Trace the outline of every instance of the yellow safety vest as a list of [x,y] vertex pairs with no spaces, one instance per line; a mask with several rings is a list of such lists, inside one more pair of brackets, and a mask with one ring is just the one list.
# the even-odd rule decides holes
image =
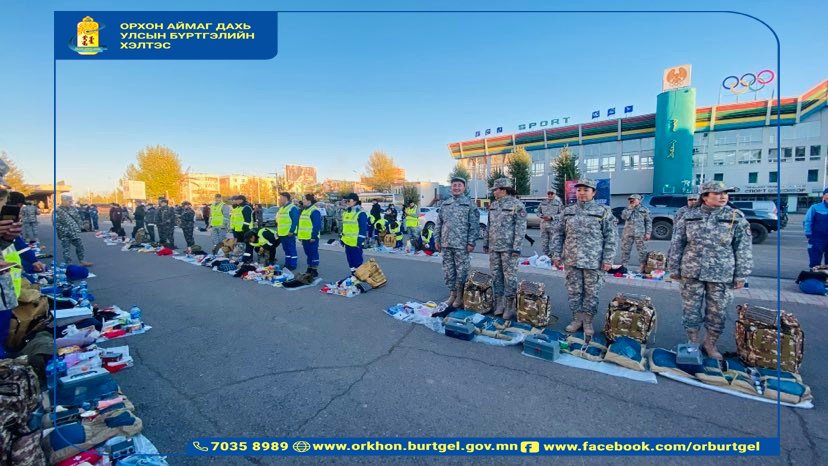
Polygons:
[[379,231],[384,231],[386,228],[388,223],[386,219],[382,218],[379,218],[374,224],[376,230]]
[[19,267],[12,267],[8,272],[12,280],[16,296],[19,297],[21,292],[22,282],[22,259],[19,253],[16,249],[13,244],[2,251],[3,261],[14,263]]
[[270,228],[261,228],[257,233],[257,241],[251,244],[251,246],[255,247],[270,246],[274,245],[261,234],[265,231],[269,231],[275,235],[276,237],[277,233],[276,229]]
[[213,227],[223,227],[225,222],[224,215],[224,210],[225,203],[221,202],[218,204],[212,204],[210,212],[210,225]]
[[413,208],[405,208],[406,219],[405,224],[407,228],[412,228],[412,227],[416,228],[419,224],[419,220],[417,214],[417,207]]
[[398,223],[396,230],[393,231],[394,234],[395,232],[396,239],[397,241],[401,241],[403,239],[402,226]]
[[277,217],[278,236],[287,236],[290,232],[292,224],[292,221],[290,217],[290,212],[297,208],[292,203],[280,208]]
[[245,225],[249,227],[253,223],[245,222],[244,219],[243,210],[245,206],[237,206],[232,209],[230,218],[230,222],[232,231],[237,232],[242,232]]
[[312,237],[313,223],[312,225],[311,215],[314,211],[319,210],[314,206],[305,209],[301,212],[298,225],[298,232],[297,236],[299,240],[310,240]]
[[355,207],[352,211],[348,212],[349,211],[344,212],[342,217],[343,221],[341,239],[346,246],[357,247],[358,243],[359,229],[358,219],[359,215],[366,215],[364,211],[359,207]]
[[428,245],[428,243],[430,243],[433,233],[431,230],[424,230],[422,234],[421,235],[421,241],[422,239],[424,245]]

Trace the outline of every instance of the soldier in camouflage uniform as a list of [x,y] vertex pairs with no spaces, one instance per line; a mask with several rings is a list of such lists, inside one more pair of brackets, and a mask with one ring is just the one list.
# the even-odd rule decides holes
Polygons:
[[516,192],[512,186],[511,180],[507,178],[500,178],[495,180],[492,188],[495,199],[490,205],[488,212],[488,223],[487,234],[484,240],[484,252],[489,254],[490,271],[494,275],[493,286],[496,307],[494,315],[501,316],[505,319],[510,319],[516,314],[517,270],[517,262],[520,255],[522,243],[527,228],[527,214],[524,204],[514,196]]
[[184,201],[182,204],[183,209],[179,218],[182,231],[188,248],[191,248],[195,243],[193,235],[195,226],[194,227],[195,219],[195,212],[192,207],[192,204],[188,201]]
[[617,222],[609,207],[594,202],[596,184],[592,179],[581,179],[576,184],[576,203],[565,208],[560,221],[556,227],[550,259],[560,268],[562,258],[565,265],[565,277],[569,306],[574,318],[566,328],[567,332],[573,333],[583,328],[585,338],[591,338],[594,333],[592,323],[598,308],[598,293],[603,284],[605,271],[609,270],[616,252],[617,234],[616,230]]
[[637,194],[633,194],[628,197],[629,206],[622,211],[621,216],[625,223],[622,235],[621,246],[621,265],[625,267],[629,260],[633,243],[635,243],[640,263],[640,270],[643,272],[647,259],[647,250],[645,241],[649,241],[652,230],[652,223],[649,210],[645,207],[641,206],[641,196]]
[[159,241],[166,246],[172,249],[175,249],[174,241],[175,213],[173,209],[169,206],[168,201],[164,198],[159,198],[159,207],[156,213],[156,217],[159,230]]
[[701,205],[688,211],[677,224],[673,233],[669,258],[669,270],[672,278],[680,280],[683,305],[683,324],[687,332],[688,340],[692,343],[698,343],[700,327],[704,323],[706,331],[703,347],[710,358],[723,359],[715,345],[724,328],[727,308],[732,302],[732,288],[738,289],[743,287],[753,265],[750,226],[741,211],[727,206],[728,193],[734,191],[719,180],[701,184]]
[[556,196],[555,190],[550,188],[547,193],[547,199],[541,202],[538,208],[538,213],[541,219],[540,229],[541,231],[541,254],[549,256],[556,223],[560,221],[560,215],[564,207],[561,201]]
[[23,224],[23,237],[28,242],[33,242],[37,241],[38,209],[32,201],[28,201],[22,210],[21,220]]
[[674,223],[676,226],[683,216],[690,210],[697,206],[699,197],[698,194],[689,194],[687,200],[687,205],[680,208],[675,212],[674,217]]
[[451,180],[451,189],[452,197],[442,202],[434,231],[435,248],[442,253],[442,266],[446,285],[451,293],[444,303],[455,308],[462,308],[465,284],[470,266],[469,254],[473,251],[479,234],[479,224],[480,216],[479,211],[472,200],[465,194],[466,188],[466,179],[454,176]]
[[64,262],[71,263],[71,246],[74,246],[76,254],[81,265],[88,267],[92,264],[84,260],[85,254],[85,249],[80,237],[81,231],[82,219],[80,213],[77,208],[72,205],[72,196],[67,194],[61,195],[61,205],[55,209],[54,220],[58,238],[61,242]]

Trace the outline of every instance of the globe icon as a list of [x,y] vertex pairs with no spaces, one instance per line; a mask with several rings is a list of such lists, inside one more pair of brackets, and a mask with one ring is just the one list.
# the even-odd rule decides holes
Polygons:
[[304,453],[310,450],[310,445],[307,441],[301,440],[299,441],[294,442],[293,447],[292,445],[293,450],[299,453]]

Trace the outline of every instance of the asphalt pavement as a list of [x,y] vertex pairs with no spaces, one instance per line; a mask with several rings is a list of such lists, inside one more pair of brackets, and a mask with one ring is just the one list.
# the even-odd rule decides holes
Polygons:
[[[144,423],[144,433],[164,453],[182,453],[190,438],[202,436],[345,437],[538,437],[660,437],[664,436],[733,437],[776,436],[779,421],[783,452],[781,457],[676,458],[555,458],[555,464],[824,464],[828,455],[828,418],[823,413],[822,397],[828,392],[828,363],[820,357],[826,346],[826,307],[791,304],[785,307],[797,315],[808,336],[802,376],[813,392],[816,409],[806,410],[782,407],[777,418],[777,406],[726,395],[661,378],[653,385],[523,357],[517,347],[495,347],[447,338],[418,325],[398,322],[382,311],[399,301],[444,299],[445,295],[440,264],[387,255],[377,259],[389,280],[386,287],[349,299],[306,289],[293,292],[249,283],[165,257],[120,251],[87,233],[82,236],[96,277],[88,282],[101,305],[116,304],[123,308],[138,304],[152,331],[110,344],[128,344],[137,364],[116,376]],[[219,458],[212,460],[172,456],[170,464],[215,464],[338,463],[357,464],[506,463],[549,464],[549,459],[522,458],[460,459],[426,457],[412,458]],[[678,292],[667,290],[647,290],[659,312],[656,346],[671,347],[683,340]],[[544,281],[561,330],[567,323],[565,290],[561,279],[520,270],[520,278]],[[334,281],[348,274],[343,251],[322,250],[320,272],[322,277]],[[735,309],[731,309],[721,349],[735,350],[733,331]],[[630,291],[628,287],[608,282],[600,294],[600,309],[618,291]],[[39,232],[51,251],[51,226],[43,223]],[[209,236],[200,233],[196,242],[208,248]],[[179,230],[176,243],[185,244]],[[753,301],[770,307],[775,303]]]

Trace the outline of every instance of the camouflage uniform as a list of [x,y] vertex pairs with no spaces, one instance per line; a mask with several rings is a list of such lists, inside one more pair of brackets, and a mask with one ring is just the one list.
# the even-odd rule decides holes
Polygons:
[[[611,263],[616,252],[617,234],[616,229],[617,221],[609,208],[594,201],[579,202],[564,208],[561,220],[556,226],[550,259],[563,261],[565,268],[566,285],[568,296],[569,307],[573,315],[580,312],[593,316],[597,313],[598,293],[603,284],[604,277],[603,264]],[[594,188],[594,183],[590,180],[583,180],[578,182],[585,184]]]
[[37,220],[38,208],[34,205],[25,205],[22,209],[22,214],[21,218],[23,225],[23,236],[27,242],[37,241],[37,232],[38,218]]
[[622,211],[621,216],[625,223],[622,235],[621,246],[621,265],[626,266],[629,260],[633,243],[635,243],[642,269],[646,264],[647,256],[647,250],[645,240],[645,236],[649,236],[652,231],[652,223],[649,210],[640,204],[635,207],[627,207]]
[[[511,195],[507,195],[491,203],[488,212],[488,223],[487,234],[484,240],[484,248],[488,248],[490,269],[494,276],[493,289],[495,297],[507,297],[507,305],[516,295],[518,282],[517,277],[517,267],[518,257],[513,256],[513,252],[519,255],[526,230],[527,222],[527,214],[524,204],[519,200]],[[494,188],[511,187],[511,180],[504,178],[500,178],[494,182]]]
[[480,216],[479,211],[472,200],[464,194],[443,201],[439,212],[434,230],[434,238],[435,244],[440,246],[440,251],[442,255],[442,267],[446,285],[450,291],[457,291],[462,295],[470,266],[470,259],[466,247],[469,245],[474,246],[479,234],[479,224]]
[[682,217],[688,213],[692,208],[688,206],[683,206],[676,211],[674,215],[674,224],[678,224]]
[[[541,218],[540,231],[541,229],[541,254],[549,256],[556,223],[560,222],[560,215],[564,207],[559,198],[557,196],[552,200],[543,200],[538,207],[538,213]],[[543,217],[552,217],[549,221],[543,220]]]
[[187,206],[182,212],[180,216],[180,226],[182,230],[187,246],[188,247],[192,247],[195,243],[193,234],[194,232],[195,213],[193,209]]
[[[741,211],[728,206],[713,208],[702,205],[688,210],[674,229],[669,260],[669,270],[673,278],[680,278],[683,307],[682,323],[687,330],[698,330],[704,322],[707,331],[718,337],[724,329],[727,308],[732,302],[731,288],[735,281],[744,281],[750,275],[753,263],[750,226]],[[702,185],[703,189],[726,189],[723,182],[708,182]]]
[[76,207],[72,206],[67,207],[60,206],[55,209],[55,226],[58,238],[61,242],[64,262],[71,263],[71,250],[70,246],[74,245],[77,257],[80,262],[84,262],[85,253],[85,249],[80,237],[82,221],[80,213]]
[[158,208],[156,213],[157,223],[159,227],[159,242],[164,243],[171,248],[174,248],[174,237],[175,217],[175,213],[173,209],[167,205]]

